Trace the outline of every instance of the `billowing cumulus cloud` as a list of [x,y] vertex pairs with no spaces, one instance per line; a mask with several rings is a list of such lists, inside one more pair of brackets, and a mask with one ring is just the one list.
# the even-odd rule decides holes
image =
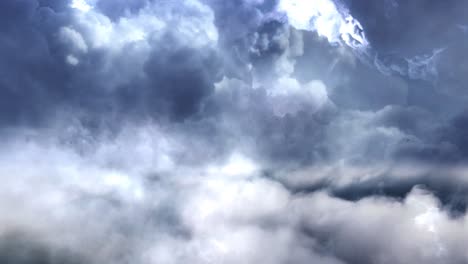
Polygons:
[[362,1],[214,0],[5,0],[0,3],[0,149],[0,262],[15,264],[44,263],[273,263],[375,264],[396,263],[466,263],[468,184],[467,97],[466,89],[466,4],[462,1],[418,1],[380,0],[370,3]]

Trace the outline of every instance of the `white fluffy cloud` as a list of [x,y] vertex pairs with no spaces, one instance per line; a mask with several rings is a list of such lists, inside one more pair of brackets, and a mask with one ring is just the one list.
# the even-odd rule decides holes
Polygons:
[[[113,140],[105,140],[97,145],[97,150],[81,155],[53,140],[40,143],[18,138],[1,152],[1,175],[8,175],[2,188],[0,209],[7,213],[0,216],[2,234],[16,228],[22,228],[38,234],[48,244],[75,249],[97,261],[105,260],[123,264],[127,258],[142,264],[160,261],[167,263],[182,263],[189,260],[193,263],[257,263],[261,261],[268,263],[309,263],[313,261],[321,263],[399,263],[415,262],[436,263],[460,263],[468,258],[463,246],[467,243],[468,217],[451,218],[432,194],[416,186],[403,200],[371,197],[355,202],[342,200],[324,192],[308,194],[294,194],[274,180],[262,177],[255,161],[238,152],[227,159],[205,166],[181,165],[168,174],[166,164],[177,145],[177,139],[150,126],[130,133],[125,133]],[[147,149],[159,149],[152,153]]]

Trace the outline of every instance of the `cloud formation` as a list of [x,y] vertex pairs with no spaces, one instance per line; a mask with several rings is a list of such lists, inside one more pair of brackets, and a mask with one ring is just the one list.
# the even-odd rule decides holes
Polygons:
[[370,4],[362,1],[184,0],[173,1],[157,0],[3,0],[0,4],[0,129],[2,148],[0,152],[0,262],[15,264],[44,263],[299,263],[349,264],[422,263],[466,263],[468,258],[464,245],[468,242],[468,183],[466,179],[468,150],[465,75],[466,24],[463,11],[467,5],[461,1],[436,2],[383,0]]

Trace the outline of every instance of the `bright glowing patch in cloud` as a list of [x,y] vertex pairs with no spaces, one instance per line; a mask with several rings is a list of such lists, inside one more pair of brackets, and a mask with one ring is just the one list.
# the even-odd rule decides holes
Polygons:
[[297,29],[315,31],[321,36],[326,38],[329,42],[334,44],[339,43],[343,43],[355,49],[364,50],[369,44],[365,36],[364,31],[360,23],[350,15],[346,9],[339,7],[331,0],[281,0],[279,4],[279,11],[286,13],[290,24]]
[[66,58],[66,62],[71,65],[74,66],[78,65],[79,63],[78,57],[77,59],[76,57],[72,55],[68,55]]
[[220,167],[214,166],[209,169],[209,173],[217,175],[225,175],[235,177],[247,177],[251,176],[257,172],[258,168],[256,164],[251,160],[238,153],[234,153],[229,159],[226,164],[224,164]]
[[71,7],[79,10],[83,12],[87,12],[92,9],[92,6],[87,3],[86,0],[73,0],[71,6]]

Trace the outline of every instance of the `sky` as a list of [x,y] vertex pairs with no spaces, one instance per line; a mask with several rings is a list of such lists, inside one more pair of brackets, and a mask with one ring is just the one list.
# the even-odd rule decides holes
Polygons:
[[0,13],[0,263],[13,264],[239,264],[391,264],[423,263],[468,264],[468,138],[468,16],[468,2],[461,0],[113,0],[1,0]]

